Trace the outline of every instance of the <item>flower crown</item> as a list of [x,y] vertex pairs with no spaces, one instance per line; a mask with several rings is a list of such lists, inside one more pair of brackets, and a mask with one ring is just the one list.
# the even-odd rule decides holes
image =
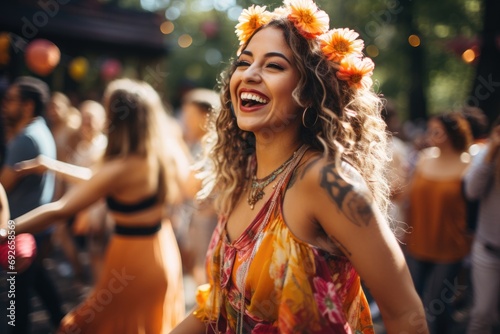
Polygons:
[[353,88],[362,89],[369,89],[372,85],[372,78],[374,63],[370,58],[363,56],[364,41],[358,38],[359,34],[347,28],[341,28],[329,30],[329,17],[327,13],[319,9],[313,0],[284,0],[284,6],[278,8],[271,12],[267,11],[265,6],[252,6],[244,10],[240,16],[235,30],[241,45],[246,44],[255,31],[274,19],[285,18],[291,21],[302,36],[310,40],[316,40],[325,57],[333,63],[338,70],[336,74],[338,79],[345,81]]

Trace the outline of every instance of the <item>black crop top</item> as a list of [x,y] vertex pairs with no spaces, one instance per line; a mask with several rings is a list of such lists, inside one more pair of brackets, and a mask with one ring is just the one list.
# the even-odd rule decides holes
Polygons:
[[144,210],[154,206],[158,204],[159,202],[158,194],[155,194],[141,201],[136,203],[126,204],[118,201],[110,196],[106,197],[107,207],[112,211],[124,213],[130,213]]

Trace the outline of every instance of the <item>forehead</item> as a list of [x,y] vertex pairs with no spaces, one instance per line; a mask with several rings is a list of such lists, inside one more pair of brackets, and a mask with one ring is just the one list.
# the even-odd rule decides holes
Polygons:
[[443,128],[443,125],[441,121],[435,118],[431,118],[428,122],[428,127],[434,127],[434,128],[436,127]]
[[266,52],[279,52],[284,54],[288,56],[292,56],[292,50],[288,45],[285,40],[283,31],[276,27],[266,27],[257,32],[251,39],[245,49],[255,54],[258,52],[268,53]]

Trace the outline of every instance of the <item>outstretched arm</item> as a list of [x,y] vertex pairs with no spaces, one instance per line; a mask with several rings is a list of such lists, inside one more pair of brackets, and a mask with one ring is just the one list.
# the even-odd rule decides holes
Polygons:
[[15,165],[16,172],[22,176],[34,173],[43,173],[48,170],[56,173],[56,175],[66,181],[73,183],[78,183],[89,180],[92,176],[92,172],[91,169],[71,164],[57,160],[41,155],[40,154],[37,158],[20,162]]
[[81,183],[72,188],[59,200],[39,207],[15,219],[16,225],[16,233],[35,233],[43,230],[55,222],[71,216],[95,202],[113,190],[122,177],[123,163],[116,161],[104,164],[100,170],[89,180]]
[[339,172],[336,165],[332,162],[323,161],[314,167],[308,178],[308,191],[318,195],[310,196],[307,204],[311,209],[312,219],[318,222],[334,244],[349,258],[376,301],[381,313],[387,333],[428,333],[424,310],[420,299],[416,292],[400,246],[385,220],[376,206],[366,185],[359,175],[350,169],[347,173],[353,177],[347,181]]

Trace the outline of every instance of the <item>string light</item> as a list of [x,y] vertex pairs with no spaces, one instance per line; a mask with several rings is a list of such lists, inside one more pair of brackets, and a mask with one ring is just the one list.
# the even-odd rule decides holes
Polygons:
[[160,25],[160,29],[162,33],[166,35],[171,33],[173,32],[175,27],[173,23],[170,21],[165,21]]
[[470,49],[468,49],[463,52],[462,57],[463,61],[467,63],[470,63],[474,61],[476,57],[474,50]]
[[181,48],[185,48],[190,47],[193,41],[192,37],[188,34],[182,34],[178,39],[178,44]]
[[420,46],[421,42],[420,38],[416,35],[413,34],[409,36],[408,39],[409,44],[413,47],[417,47]]

